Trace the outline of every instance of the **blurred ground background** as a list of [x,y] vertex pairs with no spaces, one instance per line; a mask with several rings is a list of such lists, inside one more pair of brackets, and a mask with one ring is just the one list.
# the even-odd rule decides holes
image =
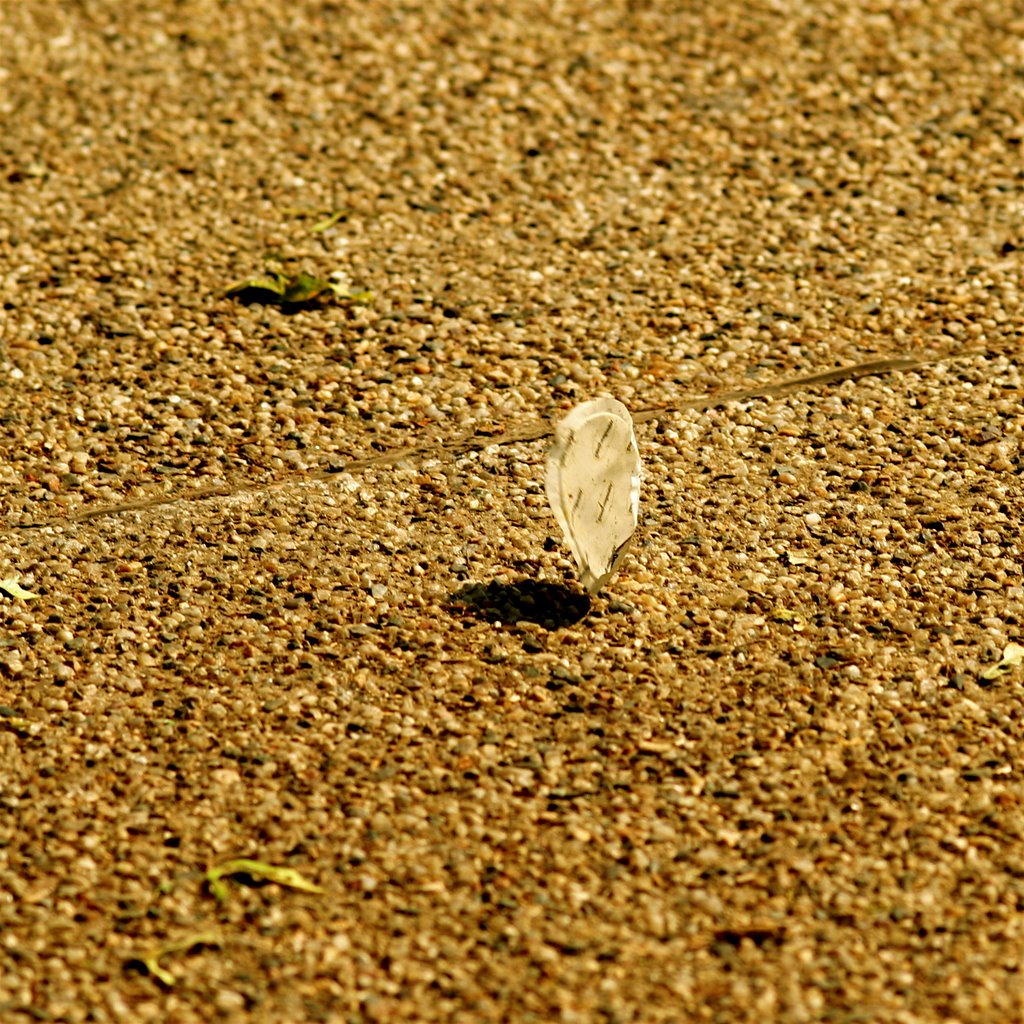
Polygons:
[[[1003,1022],[1024,1018],[1024,787],[1019,770],[1021,669],[993,670],[1021,634],[1021,292],[1024,261],[1024,9],[1018,3],[754,2],[144,2],[23,0],[0,8],[0,573],[36,596],[0,598],[0,1015],[6,1021],[770,1021]],[[545,423],[600,392],[638,409],[676,408],[637,426],[645,473],[640,534],[619,575],[587,610],[542,494]],[[328,279],[339,290],[290,307],[224,288],[269,271]],[[218,901],[204,874],[240,856],[296,870],[322,893],[236,876]],[[897,357],[898,370],[777,391],[776,381]],[[721,391],[745,397],[700,409],[685,402]]]

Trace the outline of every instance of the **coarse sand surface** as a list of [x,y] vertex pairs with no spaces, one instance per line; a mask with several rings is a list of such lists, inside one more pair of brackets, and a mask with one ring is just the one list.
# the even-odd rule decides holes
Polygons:
[[[1024,872],[1022,487],[1024,422],[1024,7],[1014,0],[504,0],[237,0],[0,0],[0,1021],[9,1022],[331,1022],[781,1022],[1001,1024],[1024,1020]],[[544,496],[544,455],[552,425],[576,403],[607,393],[633,411],[644,471],[638,535],[618,574],[588,603]]]

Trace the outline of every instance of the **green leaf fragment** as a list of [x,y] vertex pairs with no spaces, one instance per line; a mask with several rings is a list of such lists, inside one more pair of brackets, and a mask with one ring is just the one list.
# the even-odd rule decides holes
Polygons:
[[327,216],[318,221],[309,228],[312,233],[321,233],[329,229],[335,225],[346,215],[346,211],[342,210],[338,210],[332,212]]
[[285,280],[284,289],[282,296],[284,302],[294,304],[312,301],[328,291],[333,291],[330,282],[301,271],[300,273]]
[[208,870],[205,877],[211,893],[217,900],[222,901],[227,898],[228,890],[222,879],[236,875],[247,875],[299,890],[312,893],[320,893],[324,891],[321,887],[309,881],[295,869],[272,865],[261,861],[244,858],[229,861]]
[[772,618],[777,621],[784,622],[792,622],[802,620],[802,615],[795,611],[785,608],[776,608],[772,614]]
[[24,600],[35,599],[38,595],[28,591],[21,587],[19,582],[20,577],[16,575],[0,580],[0,589],[11,597]]
[[1024,662],[1024,646],[1016,643],[1010,643],[1005,648],[1000,662],[984,670],[980,675],[981,680],[991,681],[1002,677]]
[[316,301],[328,295],[340,300],[358,304],[368,302],[372,296],[372,292],[352,290],[336,282],[303,272],[290,276],[275,270],[270,270],[263,274],[236,282],[222,291],[225,296],[275,303],[282,305],[299,305]]
[[179,953],[187,953],[198,947],[219,945],[219,936],[213,932],[201,932],[158,947],[129,961],[141,964],[151,976],[167,987],[173,986],[177,979],[170,971],[160,965],[159,961],[165,957]]
[[321,233],[332,227],[352,212],[350,208],[334,209],[323,207],[299,206],[289,206],[281,209],[283,215],[300,219],[315,219],[315,223],[310,226],[308,230],[312,233]]

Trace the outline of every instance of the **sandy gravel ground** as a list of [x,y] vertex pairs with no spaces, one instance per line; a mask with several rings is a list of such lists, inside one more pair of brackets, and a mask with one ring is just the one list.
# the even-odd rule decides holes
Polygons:
[[[1022,270],[1024,258],[1024,8],[1014,2],[508,0],[504,2],[21,0],[0,5],[0,573],[35,597],[0,596],[0,1017],[6,1022],[849,1022],[1006,1022],[1024,1019],[1024,784],[1020,770],[1023,666],[994,671],[1022,627]],[[544,434],[573,403],[607,392],[634,409],[645,472],[640,534],[619,575],[588,608],[543,497]],[[329,278],[342,293],[287,307],[222,294],[232,282],[268,272]],[[867,363],[865,367],[783,389],[776,383]],[[300,873],[270,879],[240,857]]]

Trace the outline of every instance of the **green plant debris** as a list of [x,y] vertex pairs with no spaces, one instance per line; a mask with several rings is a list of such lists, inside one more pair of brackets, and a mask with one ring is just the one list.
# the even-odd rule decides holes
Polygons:
[[331,212],[311,226],[310,231],[313,233],[321,233],[336,225],[342,218],[346,216],[346,211],[341,210]]
[[296,870],[291,868],[272,865],[261,861],[244,858],[229,861],[208,870],[205,876],[210,892],[217,900],[222,901],[227,898],[228,892],[223,879],[236,875],[246,875],[310,893],[320,893],[324,891],[321,887],[309,881]]
[[998,664],[991,666],[980,673],[980,679],[987,681],[992,681],[1002,677],[1024,662],[1024,646],[1011,642],[1004,649],[1001,660]]
[[772,614],[772,619],[781,622],[802,622],[803,616],[799,613],[786,608],[776,608]]
[[795,632],[800,632],[804,630],[807,624],[805,616],[798,612],[787,608],[777,608],[771,613],[770,617],[773,621],[786,624]]
[[352,212],[352,208],[337,208],[325,206],[312,206],[294,205],[280,208],[280,213],[284,216],[299,219],[315,219],[319,221],[322,218],[332,217],[336,221]]
[[258,302],[283,306],[298,306],[331,299],[356,304],[364,304],[372,299],[372,292],[351,289],[337,282],[303,272],[288,274],[272,269],[262,274],[236,282],[223,291],[224,296],[239,298],[243,301]]
[[140,964],[147,972],[164,986],[171,987],[176,983],[176,977],[168,970],[160,965],[159,961],[166,957],[181,953],[188,953],[200,947],[208,947],[219,946],[220,942],[219,936],[214,932],[208,931],[187,936],[179,940],[158,947],[147,953],[130,959],[129,964]]
[[315,219],[315,223],[309,228],[311,233],[321,233],[333,227],[350,213],[350,209],[336,209],[317,207],[289,206],[282,209],[282,214],[300,219]]
[[20,586],[20,576],[16,575],[0,580],[0,589],[10,597],[25,600],[37,598],[38,595],[28,591]]

